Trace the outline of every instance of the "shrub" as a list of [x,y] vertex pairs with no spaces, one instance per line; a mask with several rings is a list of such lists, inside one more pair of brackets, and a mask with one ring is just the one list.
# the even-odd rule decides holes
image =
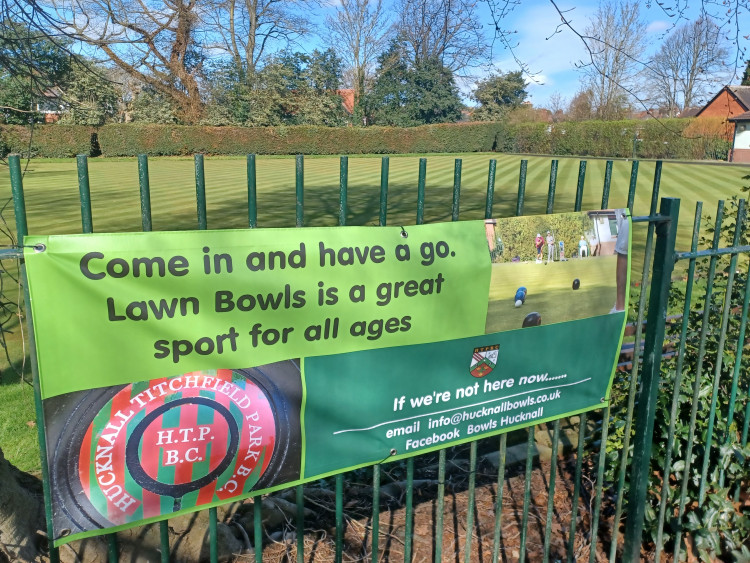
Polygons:
[[[376,154],[485,152],[489,151],[574,156],[698,159],[726,159],[729,147],[722,121],[702,119],[689,119],[565,122],[553,124],[542,122],[513,124],[507,121],[440,124],[406,128],[376,126],[372,127],[278,126],[274,127],[184,126],[169,124],[110,124],[96,129],[84,126],[36,125],[33,130],[31,156],[48,157],[68,157],[78,154],[113,156],[134,156],[140,154],[155,156],[176,156],[200,153],[229,155],[258,154]],[[1,149],[26,155],[29,151],[30,130],[22,126],[0,125]]]
[[435,125],[409,128],[379,127],[359,128],[349,127],[335,128],[319,126],[234,127],[169,126],[126,124],[107,125],[99,129],[98,139],[104,156],[131,156],[143,153],[151,155],[187,155],[196,153],[215,154],[373,154],[492,151],[495,147],[495,139],[503,124],[485,123],[467,123],[463,124]]
[[87,126],[63,125],[35,125],[33,129],[25,126],[5,125],[0,125],[0,137],[6,153],[18,153],[25,157],[68,158],[80,154],[91,155],[95,129]]

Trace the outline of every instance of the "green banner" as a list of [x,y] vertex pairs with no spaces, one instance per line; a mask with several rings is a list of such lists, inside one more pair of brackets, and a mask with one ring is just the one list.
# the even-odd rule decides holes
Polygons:
[[[305,477],[336,472],[341,469],[445,447],[446,443],[458,443],[606,405],[613,366],[619,352],[616,346],[622,329],[622,315],[605,315],[554,325],[542,326],[447,342],[305,359],[304,367],[307,397],[304,419],[305,427],[310,429],[305,436]],[[475,366],[481,362],[485,367],[481,375],[476,375]]]
[[386,460],[392,460],[534,424],[606,405],[625,325],[630,249],[629,219],[621,209],[396,228],[363,227],[27,237],[25,254],[43,405],[56,545],[201,509]]
[[26,238],[27,244],[45,250],[25,252],[38,346],[40,372],[56,374],[41,381],[43,398],[84,389],[140,381],[193,370],[265,364],[284,359],[458,338],[484,332],[490,270],[483,224],[475,221],[403,228],[369,228],[365,227],[72,235]]

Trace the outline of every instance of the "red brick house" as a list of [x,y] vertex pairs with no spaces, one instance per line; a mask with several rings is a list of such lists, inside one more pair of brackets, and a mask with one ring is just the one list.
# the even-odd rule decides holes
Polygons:
[[724,87],[706,104],[698,111],[695,117],[699,118],[704,117],[720,117],[724,119],[726,124],[726,138],[732,139],[734,135],[734,123],[729,119],[749,111],[750,111],[750,86],[736,86],[730,85]]

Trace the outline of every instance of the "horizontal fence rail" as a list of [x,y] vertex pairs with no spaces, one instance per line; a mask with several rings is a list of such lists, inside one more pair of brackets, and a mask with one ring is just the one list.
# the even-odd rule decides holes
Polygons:
[[[250,499],[249,523],[243,530],[246,548],[258,561],[284,554],[290,561],[327,560],[321,546],[330,544],[331,560],[410,561],[429,550],[431,561],[636,561],[645,555],[657,561],[666,550],[678,561],[688,542],[695,554],[698,511],[721,490],[728,488],[732,501],[746,497],[747,462],[740,461],[747,444],[749,416],[747,358],[743,357],[749,293],[745,201],[739,202],[729,229],[724,227],[725,204],[717,210],[710,249],[699,250],[702,206],[697,206],[690,251],[674,252],[679,201],[659,198],[662,162],[656,162],[648,214],[632,218],[635,229],[645,227],[642,271],[631,300],[629,329],[609,406],[568,418],[423,455],[334,476],[322,484],[308,484]],[[581,160],[575,186],[558,185],[558,160],[551,160],[545,212],[581,211],[587,163]],[[195,155],[196,229],[218,228],[206,211],[212,188],[205,176],[203,155]],[[19,156],[9,158],[18,244],[28,232]],[[256,155],[247,155],[247,227],[261,226],[264,210],[258,203]],[[82,233],[94,232],[87,158],[77,157]],[[289,208],[290,226],[305,226],[305,159],[300,155],[295,158],[294,209]],[[151,189],[147,156],[137,158],[142,231],[152,231]],[[349,158],[343,155],[339,165],[337,225],[350,225]],[[216,508],[208,509],[209,532],[207,557],[212,563],[227,555],[220,552],[219,526],[243,527],[230,517],[222,521]],[[428,159],[418,159],[414,224],[425,223]],[[378,225],[388,224],[390,157],[381,158]],[[451,221],[460,221],[463,160],[455,159],[450,214]],[[490,159],[484,202],[484,218],[493,219],[497,161]],[[157,523],[162,561],[169,561],[174,546],[168,520]],[[527,160],[520,160],[515,215],[522,216],[526,197]],[[283,531],[264,529],[264,518],[283,502],[287,506]],[[615,204],[633,211],[639,165],[632,161],[626,200]],[[607,162],[602,182],[601,209],[611,207],[612,161]],[[555,199],[562,189],[576,189],[573,209],[555,208]],[[333,500],[324,504],[325,522],[311,521],[311,507],[321,507],[320,489]],[[116,534],[107,536],[109,561],[121,558]],[[38,424],[44,482],[48,482],[43,424]],[[45,486],[48,536],[52,537],[50,496]],[[660,494],[655,495],[654,466],[661,472]],[[542,463],[539,452],[543,443],[551,461]],[[365,490],[372,506],[357,506]],[[37,388],[37,418],[44,418]],[[492,514],[491,527],[481,518],[488,509]],[[354,548],[350,534],[356,534],[362,543]],[[731,233],[729,244],[722,248],[723,234]],[[51,549],[50,560],[59,561],[57,549]],[[704,291],[694,302],[693,287]],[[675,264],[681,278],[672,281]],[[1,256],[19,258],[17,250]],[[663,388],[673,388],[667,402]],[[731,464],[744,464],[744,473]]]

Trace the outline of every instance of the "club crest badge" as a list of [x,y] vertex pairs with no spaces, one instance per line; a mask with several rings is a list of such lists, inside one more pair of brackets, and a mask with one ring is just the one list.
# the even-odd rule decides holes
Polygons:
[[499,345],[494,345],[490,346],[480,347],[474,349],[469,369],[472,376],[477,378],[481,378],[491,373],[497,364]]

